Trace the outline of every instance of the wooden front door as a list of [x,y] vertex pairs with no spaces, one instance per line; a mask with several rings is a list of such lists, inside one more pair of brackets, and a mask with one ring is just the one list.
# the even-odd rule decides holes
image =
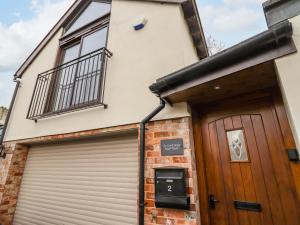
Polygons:
[[201,120],[197,121],[199,130],[196,134],[195,139],[201,139],[201,149],[197,148],[198,173],[200,201],[202,209],[202,223],[213,225],[300,225],[299,203],[290,164],[284,142],[284,138],[280,128],[283,121],[279,121],[276,113],[275,106],[269,101],[264,101],[247,102],[243,107],[241,103],[222,107],[211,109],[204,115],[200,116]]

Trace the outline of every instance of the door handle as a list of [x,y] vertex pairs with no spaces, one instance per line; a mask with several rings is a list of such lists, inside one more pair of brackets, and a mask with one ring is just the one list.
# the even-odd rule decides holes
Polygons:
[[210,208],[213,209],[215,209],[216,205],[216,203],[220,202],[214,197],[216,196],[212,195],[209,195],[209,200],[208,198]]

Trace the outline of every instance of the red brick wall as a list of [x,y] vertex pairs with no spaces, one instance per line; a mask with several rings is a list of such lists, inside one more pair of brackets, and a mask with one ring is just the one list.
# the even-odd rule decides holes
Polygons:
[[5,225],[9,225],[11,224],[16,207],[17,200],[25,165],[28,152],[28,148],[24,146],[18,145],[13,145],[9,146],[5,146],[8,154],[5,160],[1,160],[4,166],[1,171],[1,188],[0,193],[1,191],[0,200],[0,224]]
[[[178,119],[150,122],[147,127],[146,136],[146,153],[145,176],[145,196],[146,200],[145,215],[145,225],[163,224],[166,225],[195,225],[200,224],[199,219],[199,209],[197,203],[197,182],[195,176],[194,156],[191,123],[190,118],[184,118]],[[169,209],[159,209],[155,208],[154,193],[154,168],[161,167],[165,167],[170,166],[182,167],[187,169],[187,191],[191,199],[191,206],[190,211]],[[161,152],[160,143],[162,139],[174,139],[177,138],[182,138],[184,142],[184,156],[161,156]]]
[[[200,224],[199,219],[199,215],[196,174],[193,148],[192,131],[190,118],[177,119],[151,122],[147,126],[146,137],[145,194],[146,199],[145,218],[145,225],[163,224],[166,225],[196,225]],[[2,169],[0,165],[0,224],[5,225],[11,225],[16,206],[17,199],[28,151],[27,147],[20,145],[9,144],[8,149],[8,154],[6,159],[2,161]],[[191,210],[185,210],[161,209],[156,209],[154,205],[154,167],[175,166],[186,168],[188,172],[186,181],[187,185],[187,191],[191,199]],[[44,137],[40,137],[21,141],[25,143],[44,142],[78,138],[79,137],[87,137],[121,131],[136,129],[138,128],[137,124],[130,125],[80,132],[67,134],[63,134]],[[172,139],[175,138],[182,138],[184,141],[184,156],[162,157],[160,151],[160,141],[163,139]]]

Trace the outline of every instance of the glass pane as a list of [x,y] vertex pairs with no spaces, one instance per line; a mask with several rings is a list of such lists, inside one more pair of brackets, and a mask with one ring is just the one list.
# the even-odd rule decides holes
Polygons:
[[111,5],[108,3],[99,2],[93,1],[88,6],[66,31],[66,35],[78,29],[104,15],[110,12]]
[[58,79],[57,83],[56,92],[54,96],[54,111],[58,111],[63,110],[69,107],[73,90],[74,88],[75,77],[77,68],[77,61],[72,61],[74,62],[66,63],[77,58],[79,54],[80,44],[77,44],[65,50],[64,57],[61,64],[68,63],[62,67],[58,72]]
[[66,49],[65,48],[64,57],[62,61],[62,64],[66,63],[77,58],[78,58],[79,54],[80,44],[77,44],[73,46]]
[[[97,53],[90,54],[83,58],[81,60],[76,78],[74,90],[74,97],[72,103],[74,105],[82,104],[90,102],[97,100],[100,89],[100,85],[101,67],[102,64],[101,59],[101,54]],[[83,38],[81,53],[81,56],[85,55],[89,53],[105,47],[106,43],[107,31],[107,27],[104,28],[93,33]]]
[[79,62],[78,68],[78,72],[76,76],[76,78],[74,90],[74,95],[73,99],[72,104],[75,105],[91,102],[92,102],[98,99],[98,97],[100,89],[100,83],[101,71],[102,61],[101,61],[103,53],[101,53],[97,52],[90,55]]
[[248,161],[247,147],[246,144],[243,130],[235,130],[233,131],[229,131],[227,132],[227,136],[229,147],[231,159],[231,161],[235,162],[244,161]]
[[104,28],[93,33],[85,37],[84,37],[82,45],[81,56],[82,56],[93,51],[97,50],[106,46],[107,32],[107,27]]

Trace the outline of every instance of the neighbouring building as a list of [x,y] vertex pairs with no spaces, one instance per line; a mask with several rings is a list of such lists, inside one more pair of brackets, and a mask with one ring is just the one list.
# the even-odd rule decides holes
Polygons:
[[2,135],[3,127],[5,123],[6,118],[8,111],[8,109],[2,106],[0,108],[0,138]]
[[152,225],[156,224],[171,225],[298,225],[300,220],[300,167],[299,158],[300,138],[300,113],[299,68],[300,28],[299,1],[268,1],[263,4],[269,26],[267,30],[213,56],[207,56],[207,50],[195,1],[160,0],[144,1],[120,0],[105,1],[77,0],[15,74],[17,86],[5,133],[0,185],[0,224],[5,225],[51,225],[56,224],[75,225]]
[[2,106],[0,108],[0,126],[3,126],[4,125],[8,110],[8,109]]

